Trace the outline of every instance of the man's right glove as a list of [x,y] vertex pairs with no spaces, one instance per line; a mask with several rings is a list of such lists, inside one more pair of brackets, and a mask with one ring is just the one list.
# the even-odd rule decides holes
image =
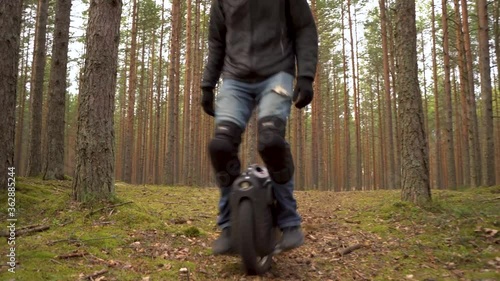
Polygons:
[[209,88],[205,87],[206,88],[202,88],[202,99],[201,104],[205,113],[211,116],[214,116],[214,95],[213,88]]
[[296,107],[300,109],[308,105],[312,101],[313,97],[313,86],[312,88],[313,79],[309,78],[310,77],[299,76],[294,90],[293,102],[294,102]]

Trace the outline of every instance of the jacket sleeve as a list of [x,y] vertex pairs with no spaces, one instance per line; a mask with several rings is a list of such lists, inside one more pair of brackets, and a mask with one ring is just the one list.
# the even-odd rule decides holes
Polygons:
[[298,70],[298,76],[307,77],[314,80],[318,57],[318,35],[316,26],[310,7],[306,0],[289,0],[290,12],[295,43],[295,48]]
[[213,0],[212,3],[210,13],[210,18],[208,34],[208,59],[205,66],[201,86],[203,88],[214,88],[220,77],[224,63],[226,44],[225,45],[226,29],[223,13],[219,0]]

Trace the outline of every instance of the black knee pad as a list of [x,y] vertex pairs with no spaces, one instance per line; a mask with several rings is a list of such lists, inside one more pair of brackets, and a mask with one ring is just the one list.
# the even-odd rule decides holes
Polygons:
[[241,135],[243,131],[237,124],[226,121],[222,121],[216,126],[214,138],[210,142],[208,146],[212,164],[216,174],[216,180],[220,187],[229,187],[240,174],[240,162],[238,158],[238,151],[241,140]]
[[282,184],[287,182],[292,178],[294,171],[294,165],[289,145],[284,138],[286,126],[286,121],[280,119],[276,117],[265,117],[260,119],[258,123],[259,136],[258,145],[258,150],[270,173],[271,178],[276,182]]

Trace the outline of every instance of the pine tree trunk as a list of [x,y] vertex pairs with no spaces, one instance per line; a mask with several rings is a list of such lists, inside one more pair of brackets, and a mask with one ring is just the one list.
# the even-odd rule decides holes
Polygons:
[[302,190],[306,188],[306,167],[305,151],[304,147],[306,142],[304,142],[304,137],[305,133],[304,126],[304,115],[303,111],[298,111],[296,116],[297,126],[297,137],[298,153],[297,158],[295,162],[297,163],[298,177],[298,188]]
[[334,98],[334,117],[333,115],[334,123],[334,131],[333,133],[335,137],[335,141],[333,145],[334,154],[333,159],[333,163],[334,183],[335,181],[334,188],[335,191],[340,191],[341,189],[342,170],[341,167],[342,163],[341,152],[341,146],[342,142],[341,133],[342,129],[341,128],[342,124],[339,116],[341,116],[340,102],[340,98],[341,90],[339,86],[342,84],[337,81],[341,80],[337,77],[334,78],[335,83]]
[[[180,143],[182,138],[181,132],[179,126],[182,125],[180,117],[180,110],[181,106],[180,99],[180,80],[181,76],[180,61],[182,45],[182,40],[181,35],[183,34],[182,29],[182,10],[178,9],[176,13],[177,22],[175,26],[176,30],[175,33],[176,37],[175,40],[176,44],[175,49],[175,59],[174,70],[175,74],[174,87],[174,128],[174,155],[173,178],[174,184],[179,184],[181,163],[181,147]],[[181,6],[180,0],[179,1],[179,9]]]
[[349,93],[347,89],[347,67],[345,41],[345,26],[344,22],[345,8],[342,3],[342,39],[343,75],[343,81],[344,103],[344,141],[343,170],[343,190],[347,191],[351,189],[350,182],[350,173],[351,169],[350,164],[350,145],[350,110],[349,99],[350,101]]
[[444,68],[444,111],[445,115],[444,130],[444,151],[446,152],[447,170],[446,183],[447,181],[446,188],[457,188],[455,162],[454,139],[453,134],[453,118],[452,97],[450,79],[450,61],[449,38],[448,23],[447,0],[442,0],[442,17],[443,39],[443,50],[444,58],[443,56]]
[[[426,73],[427,71],[425,61],[426,61],[425,50],[425,45],[424,34],[425,33],[421,32],[421,37],[422,59],[422,63],[423,67],[422,71],[423,79],[423,84],[422,89],[423,87],[424,109],[424,124],[426,135],[426,141],[429,145],[429,149],[432,150],[432,144],[430,140],[430,136],[429,131],[430,133],[428,117],[429,105],[427,91],[427,84]],[[429,168],[430,166],[429,175],[431,189],[433,183],[434,175],[432,167],[433,167],[433,160],[432,153],[429,157]]]
[[43,92],[43,82],[45,70],[46,58],[46,30],[48,18],[48,0],[38,0],[35,41],[35,48],[33,62],[31,88],[30,92],[31,106],[31,121],[30,140],[28,166],[28,176],[37,176],[41,174],[42,170],[41,144],[42,126],[42,114]]
[[[324,134],[320,133],[322,127],[321,124],[321,118],[322,112],[321,108],[322,104],[321,97],[321,91],[320,87],[321,83],[321,73],[318,67],[315,74],[314,83],[314,93],[315,95],[311,105],[311,135],[316,136],[314,141],[310,141],[311,149],[311,159],[312,184],[313,188],[317,189],[321,184],[320,180],[322,174],[320,170],[322,159],[322,155],[320,154],[321,148],[321,140]],[[317,14],[316,0],[311,0],[311,9],[316,25],[320,26],[319,25]],[[318,60],[319,64],[321,64],[322,56],[320,50]],[[321,33],[319,35],[321,38]]]
[[120,0],[101,1],[93,0],[90,3],[87,33],[85,71],[81,93],[79,99],[76,167],[73,182],[73,199],[82,202],[98,199],[109,199],[114,193],[114,102],[116,87],[116,80],[120,24],[122,5]]
[[145,133],[144,123],[145,119],[144,117],[145,105],[145,78],[146,74],[145,53],[145,41],[144,30],[141,31],[143,35],[141,41],[141,52],[140,63],[141,67],[139,84],[136,116],[137,114],[137,126],[135,134],[135,150],[133,158],[132,172],[133,178],[132,182],[140,184],[142,183],[142,178],[144,158],[143,150]]
[[[498,84],[495,88],[496,95],[495,98],[495,103],[497,111],[495,117],[496,115],[497,140],[495,144],[496,152],[497,150],[496,157],[496,185],[500,184],[500,123],[500,118],[498,118],[500,115],[500,101],[499,103],[500,95],[500,77],[497,76],[495,80],[496,80]],[[500,69],[500,5],[499,1],[495,1],[494,10],[494,14],[493,33],[495,50],[497,70]]]
[[393,151],[389,151],[388,154],[394,156],[394,182],[395,188],[401,188],[401,148],[400,135],[398,134],[400,125],[399,119],[395,117],[398,115],[396,84],[396,65],[395,48],[394,29],[395,31],[394,22],[394,9],[390,9],[391,13],[388,14],[386,23],[388,32],[387,36],[388,38],[389,63],[390,67],[391,83],[392,88],[391,95],[391,102],[392,110],[391,108],[393,118],[392,120],[393,128],[392,133],[394,140],[394,146]]
[[77,97],[66,95],[66,120],[65,141],[66,147],[72,149],[65,149],[65,174],[71,175],[75,168],[75,149],[76,145],[77,123],[77,109],[78,105],[77,101]]
[[[127,71],[128,65],[127,61],[130,48],[126,47],[124,52],[123,61],[123,65],[121,71],[121,75],[120,79],[121,87],[119,97],[119,124],[117,144],[116,161],[115,167],[117,180],[122,180],[123,178],[125,167],[125,152],[126,130],[127,125],[126,121],[127,107]],[[124,42],[128,42],[128,36],[122,41]]]
[[154,152],[154,148],[153,141],[155,133],[155,124],[153,104],[154,104],[154,82],[155,78],[154,73],[155,73],[156,55],[155,51],[156,47],[156,34],[154,29],[151,35],[151,50],[149,62],[150,62],[149,71],[150,71],[149,76],[148,98],[147,121],[147,151],[143,152],[147,155],[146,164],[145,163],[146,168],[144,172],[144,181],[149,184],[153,183]]
[[0,169],[1,173],[0,180],[0,188],[6,195],[6,190],[12,183],[8,178],[14,178],[15,174],[14,152],[16,117],[16,106],[19,52],[22,15],[22,0],[12,0],[10,1],[4,1],[0,2],[0,51],[0,81],[0,110],[1,125],[0,144],[2,149],[0,153]]
[[436,43],[436,32],[435,13],[435,9],[434,0],[432,0],[431,4],[432,38],[432,58],[433,80],[433,93],[434,97],[435,127],[435,154],[434,152],[435,160],[435,182],[437,188],[443,188],[442,180],[441,143],[441,137],[440,114],[440,107],[438,87],[438,68],[437,64]]
[[300,111],[292,111],[291,116],[291,141],[290,141],[292,153],[294,161],[294,164],[296,168],[295,172],[295,176],[294,180],[297,187],[299,186],[300,179],[299,172],[300,167],[299,158],[300,157],[299,150],[299,141],[300,143],[298,128],[298,112]]
[[[194,59],[195,64],[193,68],[193,77],[194,81],[193,90],[193,94],[194,98],[193,103],[196,109],[194,111],[194,120],[192,128],[192,135],[194,139],[193,150],[194,153],[191,154],[191,169],[195,184],[199,186],[204,185],[200,171],[203,171],[205,164],[201,161],[204,153],[206,153],[206,150],[202,144],[201,139],[202,135],[200,130],[202,109],[200,105],[201,103],[201,92],[200,88],[201,82],[201,76],[203,60],[203,56],[204,44],[201,43],[204,37],[204,30],[205,22],[204,20],[200,28],[201,10],[201,0],[196,0],[195,17],[195,22],[198,23],[194,25],[194,36],[195,40],[194,45]],[[206,9],[205,5],[203,9]]]
[[158,184],[161,182],[160,177],[161,177],[160,170],[160,156],[161,150],[160,146],[161,142],[161,129],[162,103],[163,93],[162,89],[163,81],[163,51],[165,19],[164,12],[165,14],[165,0],[162,0],[161,24],[160,35],[159,57],[158,70],[158,78],[156,92],[156,97],[155,104],[156,102],[155,123],[155,139],[154,158],[154,162],[153,183]]
[[[17,112],[17,121],[15,137],[15,158],[14,162],[17,170],[16,173],[19,175],[25,175],[25,165],[26,157],[23,157],[26,152],[25,145],[25,112],[27,95],[27,91],[26,87],[28,79],[28,65],[30,44],[31,28],[24,25],[25,33],[23,31],[23,36],[21,36],[21,42],[25,41],[26,45],[21,43],[21,48],[23,55],[21,66],[21,71],[22,75],[21,79],[18,79],[18,90],[20,94],[18,105],[19,109]],[[24,16],[23,22],[27,18],[33,17],[31,13],[25,17]]]
[[386,7],[385,0],[380,0],[381,22],[383,62],[384,74],[384,102],[384,113],[385,137],[383,137],[386,153],[387,163],[385,172],[381,172],[386,175],[386,181],[385,188],[391,189],[395,188],[394,176],[395,172],[394,167],[395,166],[394,159],[394,141],[392,120],[391,95],[389,68],[389,50],[387,40],[388,35],[387,26]]
[[490,68],[489,41],[488,26],[488,17],[487,0],[477,0],[478,7],[479,29],[479,65],[481,80],[481,93],[483,104],[483,128],[484,134],[482,138],[484,141],[484,145],[482,161],[482,186],[493,186],[495,183],[494,139],[492,99],[492,90]]
[[123,143],[124,147],[123,180],[128,183],[132,183],[132,165],[134,142],[134,117],[135,99],[137,83],[137,68],[136,64],[137,48],[137,23],[138,13],[137,0],[133,0],[132,13],[132,27],[131,36],[130,59],[129,81],[128,94],[127,115],[125,139]]
[[481,174],[481,169],[480,149],[478,127],[478,120],[476,110],[476,105],[474,85],[473,62],[468,16],[467,1],[465,0],[461,0],[462,16],[462,23],[464,43],[466,68],[467,74],[468,95],[467,99],[468,107],[468,113],[470,122],[468,122],[469,151],[470,157],[470,168],[471,184],[474,188],[480,184]]
[[69,34],[71,7],[71,0],[58,0],[56,7],[56,14],[51,66],[48,101],[48,109],[47,130],[47,152],[44,179],[64,179],[64,143],[65,121],[66,82],[67,72]]
[[328,69],[325,75],[328,77],[332,77],[332,79],[326,81],[326,87],[324,108],[323,109],[325,113],[325,123],[328,124],[325,128],[324,133],[325,135],[323,144],[323,148],[326,150],[324,158],[323,172],[324,178],[323,180],[325,184],[324,189],[327,190],[334,190],[335,186],[334,180],[334,173],[335,169],[332,165],[335,163],[334,156],[334,147],[337,145],[336,140],[335,127],[337,119],[333,116],[338,116],[336,110],[335,104],[334,100],[336,99],[336,91],[335,86],[336,78],[334,73],[332,73],[331,69]]
[[455,130],[455,134],[454,136],[456,148],[455,147],[456,155],[456,165],[455,165],[457,173],[457,186],[465,186],[465,180],[464,169],[468,163],[464,163],[464,143],[463,143],[465,139],[462,132],[463,124],[463,116],[460,105],[461,104],[459,91],[458,89],[459,85],[457,85],[456,71],[455,70],[450,73],[452,73],[452,88],[453,104],[456,104],[455,109],[454,115],[456,116],[457,124],[462,124],[462,126],[457,125],[458,128]]
[[175,183],[176,148],[177,149],[176,143],[177,135],[176,137],[177,112],[176,108],[178,105],[176,101],[177,90],[176,81],[179,73],[175,71],[179,69],[176,67],[179,53],[177,50],[180,44],[179,39],[180,11],[179,13],[180,0],[174,0],[172,4],[172,15],[171,19],[172,23],[172,31],[170,45],[170,49],[168,89],[168,107],[167,111],[168,119],[168,127],[167,150],[165,162],[165,177],[164,181],[166,185],[171,185]]
[[419,89],[416,44],[415,1],[411,0],[396,0],[396,30],[395,37],[396,47],[397,69],[396,87],[398,94],[399,117],[401,124],[400,129],[402,160],[402,199],[417,204],[425,204],[431,200],[429,178],[428,157],[426,140],[424,129],[422,101]]
[[361,165],[362,161],[361,155],[360,126],[358,103],[358,97],[356,76],[355,57],[355,49],[353,35],[353,26],[351,16],[351,2],[352,1],[348,0],[347,3],[348,20],[351,46],[350,48],[351,54],[351,62],[353,97],[354,120],[355,126],[355,145],[356,149],[355,158],[355,186],[358,191],[361,187],[362,183],[361,169],[362,169]]
[[184,71],[183,112],[183,123],[182,130],[183,134],[182,153],[181,157],[182,161],[182,173],[181,180],[183,184],[191,185],[189,164],[191,137],[191,132],[190,128],[192,119],[191,118],[191,114],[192,84],[193,80],[191,76],[192,70],[192,5],[191,1],[187,1],[186,36],[186,50]]
[[[500,5],[499,1],[495,1],[494,11],[494,15],[493,32],[496,61],[497,69],[500,69]],[[497,86],[498,88],[497,92],[500,91],[500,78],[498,75],[496,80],[498,84]],[[497,177],[497,181],[500,181],[500,178]]]
[[376,118],[375,111],[375,106],[374,95],[378,96],[380,91],[379,84],[379,74],[377,70],[376,77],[377,80],[376,83],[377,90],[374,94],[373,92],[372,99],[370,102],[370,124],[370,133],[372,137],[371,144],[370,142],[371,148],[371,162],[373,167],[372,170],[372,177],[371,181],[372,181],[371,189],[376,190],[379,185],[377,180],[378,174],[378,167],[376,151],[376,135],[375,130],[376,126],[375,122]]
[[460,90],[461,120],[462,143],[461,147],[462,161],[458,162],[463,164],[463,176],[465,185],[474,185],[472,178],[472,171],[470,158],[471,156],[469,152],[471,149],[469,134],[469,124],[471,121],[469,113],[469,104],[468,100],[470,96],[467,91],[469,91],[467,73],[465,53],[462,30],[462,22],[460,14],[459,0],[454,0],[454,6],[456,29],[456,43],[458,59],[459,77]]
[[[382,110],[383,106],[382,97],[381,91],[379,90],[381,82],[377,81],[377,103],[378,113],[377,111],[379,123],[378,125],[379,129],[378,135],[379,133],[379,159],[378,163],[380,168],[378,174],[378,189],[387,187],[383,184],[386,182],[385,177],[386,174],[383,172],[386,168],[384,159],[384,155],[386,155],[385,151],[387,148],[382,137],[384,134],[384,123],[385,121],[383,117]],[[376,78],[379,80],[379,77]]]
[[[500,90],[496,90],[495,101],[495,105],[496,111],[495,116],[500,116]],[[500,144],[500,120],[497,118],[495,122],[495,126],[496,134],[495,139],[496,137],[496,144]],[[496,167],[500,167],[500,145],[495,145],[495,158],[496,160],[495,165]],[[500,169],[496,168],[496,180],[495,184],[498,185],[500,184]]]

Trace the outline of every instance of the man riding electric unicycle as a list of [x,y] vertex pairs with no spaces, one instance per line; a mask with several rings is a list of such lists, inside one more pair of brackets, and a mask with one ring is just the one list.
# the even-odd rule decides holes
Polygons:
[[[202,105],[205,112],[215,118],[215,135],[208,145],[212,164],[221,193],[217,223],[222,232],[213,244],[213,254],[229,254],[235,251],[231,242],[232,227],[230,197],[233,184],[240,177],[241,170],[238,152],[242,135],[254,108],[257,107],[258,129],[258,151],[267,168],[253,166],[241,176],[269,178],[268,184],[272,190],[276,225],[282,233],[275,247],[275,252],[287,251],[301,246],[305,239],[300,227],[301,218],[297,211],[296,201],[293,195],[294,185],[293,177],[294,165],[289,145],[285,139],[286,123],[290,113],[292,102],[299,109],[308,105],[313,99],[313,80],[315,76],[318,52],[318,38],[316,26],[307,0],[213,0],[210,13],[208,61],[205,65],[202,84]],[[214,107],[214,89],[221,75],[223,79]],[[265,180],[248,181],[259,185],[265,185]],[[295,89],[292,87],[297,73]]]

